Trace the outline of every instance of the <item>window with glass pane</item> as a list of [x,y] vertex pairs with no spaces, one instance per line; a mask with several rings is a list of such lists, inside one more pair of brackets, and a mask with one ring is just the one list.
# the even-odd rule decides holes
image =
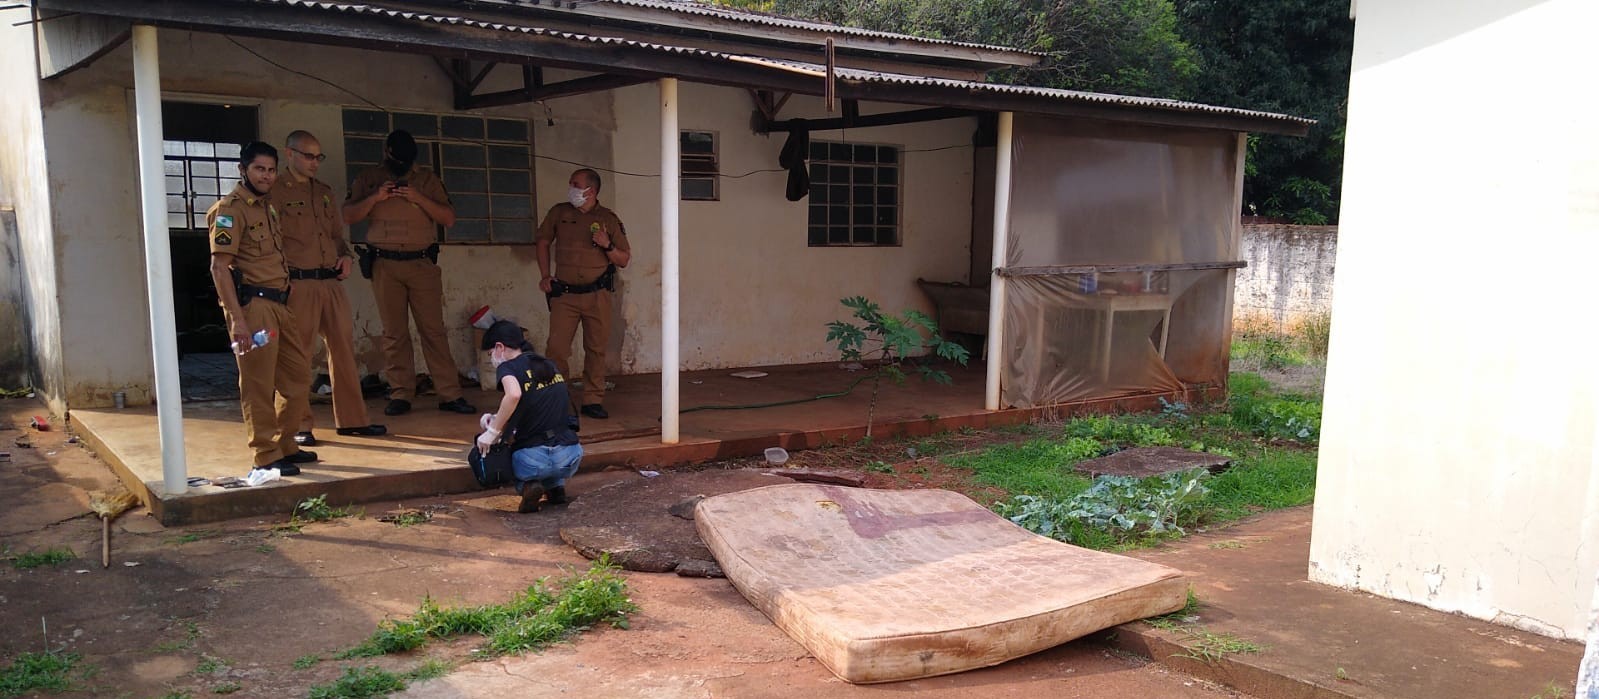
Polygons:
[[807,227],[807,241],[810,246],[896,246],[900,244],[899,227],[900,147],[889,145],[811,141],[809,162],[810,188]]
[[[442,243],[532,244],[538,221],[538,213],[534,192],[534,154],[530,125],[524,120],[453,114],[445,115],[348,108],[343,111],[346,175],[350,180],[363,170],[381,164],[384,138],[393,129],[406,129],[418,141],[418,164],[430,167],[440,177],[458,216],[456,224],[443,232]],[[351,239],[360,243],[366,237],[364,224],[351,227]]]
[[717,157],[716,136],[713,132],[697,131],[682,131],[680,140],[681,200],[719,201],[719,167]]
[[202,141],[187,141],[169,140],[163,142],[166,207],[168,227],[175,230],[197,230],[206,228],[206,212],[222,196],[232,191],[238,180],[237,159],[241,149],[239,144]]

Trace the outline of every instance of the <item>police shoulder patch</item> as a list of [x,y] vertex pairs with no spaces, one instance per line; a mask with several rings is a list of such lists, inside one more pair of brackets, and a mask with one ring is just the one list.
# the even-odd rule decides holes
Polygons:
[[219,231],[213,236],[213,241],[216,245],[225,247],[232,245],[232,237],[225,231]]
[[234,225],[234,220],[232,216],[224,214],[218,214],[215,218],[215,227],[223,229],[231,229]]

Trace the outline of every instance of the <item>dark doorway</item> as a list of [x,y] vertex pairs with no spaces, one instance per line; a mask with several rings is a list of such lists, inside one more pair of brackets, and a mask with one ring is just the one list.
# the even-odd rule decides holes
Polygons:
[[225,322],[209,272],[210,254],[206,231],[206,212],[216,201],[234,188],[238,179],[237,159],[243,145],[258,138],[258,109],[252,106],[174,102],[163,102],[163,143],[166,204],[173,270],[174,303],[179,352],[183,360],[181,382],[185,399],[198,400],[226,398],[237,395],[236,372],[231,356]]

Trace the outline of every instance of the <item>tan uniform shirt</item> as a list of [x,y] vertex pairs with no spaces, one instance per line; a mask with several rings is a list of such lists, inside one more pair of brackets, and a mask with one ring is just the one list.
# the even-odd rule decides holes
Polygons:
[[241,272],[245,284],[275,289],[286,289],[288,285],[288,267],[284,255],[278,210],[264,198],[255,196],[240,182],[231,193],[221,199],[208,210],[207,215],[211,252],[235,255],[233,266]]
[[330,186],[314,178],[301,182],[291,173],[285,172],[280,175],[268,198],[279,211],[283,242],[288,264],[291,269],[307,270],[334,268],[340,257],[354,257],[344,234],[341,214],[332,201],[333,191]]
[[592,233],[604,227],[608,232],[613,245],[619,250],[631,251],[622,222],[611,210],[598,205],[586,213],[568,203],[561,203],[551,208],[539,226],[536,236],[536,241],[553,241],[552,254],[556,278],[569,284],[582,285],[594,282],[605,270],[610,263],[604,251],[593,244]]
[[[381,249],[403,252],[422,250],[438,242],[437,225],[420,206],[399,197],[394,197],[375,204],[368,217],[367,242]],[[351,185],[347,200],[357,201],[368,197],[388,182],[406,178],[407,185],[435,202],[448,203],[449,199],[440,179],[429,169],[414,165],[405,178],[397,178],[387,169],[381,166],[370,168],[359,173]]]

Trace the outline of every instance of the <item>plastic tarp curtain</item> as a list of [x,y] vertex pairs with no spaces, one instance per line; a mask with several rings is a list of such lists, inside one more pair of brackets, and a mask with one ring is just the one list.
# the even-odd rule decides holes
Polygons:
[[[1006,267],[1145,265],[1230,262],[1238,259],[1238,135],[1234,133],[1102,124],[1017,114],[1014,127],[1012,190]],[[1010,406],[1029,407],[1142,393],[1178,391],[1189,385],[1225,383],[1234,271],[1228,269],[1043,274],[1008,277],[1004,310],[1005,362],[1002,372],[1003,401]]]

